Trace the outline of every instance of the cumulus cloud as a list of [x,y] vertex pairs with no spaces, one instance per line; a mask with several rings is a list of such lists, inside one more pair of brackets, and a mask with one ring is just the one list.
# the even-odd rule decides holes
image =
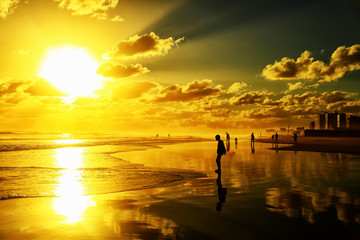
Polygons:
[[282,105],[307,106],[305,105],[325,105],[338,102],[345,101],[354,101],[356,100],[355,96],[358,94],[341,91],[334,91],[330,93],[326,92],[322,93],[312,92],[306,92],[300,95],[301,94],[294,95],[290,94],[285,96],[278,101],[280,101]]
[[159,86],[155,83],[149,82],[127,82],[116,86],[111,89],[111,99],[115,101],[122,99],[127,99],[138,98],[142,96],[145,93],[149,91],[154,88],[158,87]]
[[180,86],[176,84],[162,89],[157,95],[153,100],[158,102],[179,101],[183,102],[204,99],[208,97],[213,97],[222,95],[226,91],[222,90],[222,85],[218,85],[214,87],[212,85],[212,81],[205,79],[203,80],[195,80],[189,83],[185,86]]
[[43,79],[38,79],[26,89],[25,88],[24,92],[29,93],[33,96],[66,96],[66,94],[65,94],[56,88],[47,81]]
[[105,53],[103,57],[106,59],[119,59],[137,57],[144,57],[164,55],[167,54],[170,49],[179,44],[185,38],[180,38],[176,40],[171,37],[166,39],[159,39],[161,38],[152,32],[149,34],[145,34],[141,36],[136,35],[132,37],[127,40],[123,40],[114,46],[113,49]]
[[285,91],[285,94],[289,93],[298,89],[304,89],[306,87],[304,83],[300,82],[298,82],[293,84],[291,83],[286,84],[288,85],[288,90]]
[[329,111],[336,111],[348,113],[355,114],[360,114],[360,101],[352,101],[350,102],[346,101],[343,101],[334,103],[328,105],[326,109]]
[[251,92],[247,92],[239,96],[233,97],[229,100],[230,104],[233,105],[237,106],[238,105],[249,105],[257,103],[262,103],[265,97],[269,95],[271,95],[274,93],[269,93],[266,91],[249,91]]
[[245,82],[236,82],[230,86],[227,91],[227,93],[231,94],[235,94],[240,92],[240,91],[248,86]]
[[145,67],[139,64],[133,64],[128,66],[108,61],[106,61],[101,64],[97,70],[97,73],[107,78],[124,78],[137,75],[142,74],[149,72],[149,70]]
[[114,17],[110,19],[110,21],[115,22],[123,22],[124,20],[121,16],[118,15],[114,16]]
[[270,64],[265,67],[262,72],[262,76],[270,80],[294,80],[298,79],[311,80],[329,81],[333,81],[343,77],[346,73],[360,69],[360,45],[358,44],[349,47],[341,46],[336,49],[332,55],[329,64],[327,64],[321,61],[314,61],[314,58],[310,57],[310,52],[308,51],[303,52],[299,58],[295,60],[284,57],[280,62],[276,61],[274,64]]
[[21,0],[1,0],[0,3],[0,18],[2,18],[4,19],[9,15],[13,13],[17,6],[20,1]]
[[56,88],[44,79],[36,79],[34,80],[6,80],[0,83],[0,97],[4,95],[7,95],[17,93],[27,93],[33,96],[65,96],[65,94]]
[[59,7],[62,8],[66,9],[72,12],[73,15],[90,15],[94,17],[102,19],[108,16],[104,12],[112,8],[115,8],[118,3],[118,0],[65,0],[54,0],[59,3]]

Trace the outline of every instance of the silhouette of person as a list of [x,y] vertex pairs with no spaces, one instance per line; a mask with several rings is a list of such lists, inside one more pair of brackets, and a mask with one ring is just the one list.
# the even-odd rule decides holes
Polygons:
[[158,138],[158,134],[156,134],[156,138]]
[[251,136],[251,148],[254,149],[254,144],[255,140],[254,133],[252,133]]
[[222,205],[226,200],[227,188],[223,188],[222,186],[221,179],[221,171],[220,173],[219,171],[217,180],[218,192],[218,201],[216,206],[216,210],[219,211],[223,210],[222,209]]
[[272,135],[272,142],[274,142],[274,135]]
[[221,140],[219,135],[216,135],[215,138],[218,142],[217,151],[217,156],[216,161],[218,169],[214,171],[217,173],[221,172],[221,157],[222,155],[226,155],[226,150],[224,144],[225,143]]
[[235,147],[237,150],[237,145],[238,141],[237,143],[238,139],[236,137],[235,139]]
[[275,136],[275,143],[277,146],[278,142],[278,133],[276,131]]
[[297,137],[298,137],[296,133],[294,133],[294,144],[298,143],[297,142]]

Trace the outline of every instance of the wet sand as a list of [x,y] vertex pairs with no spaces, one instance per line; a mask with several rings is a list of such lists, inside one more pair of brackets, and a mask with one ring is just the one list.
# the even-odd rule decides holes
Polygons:
[[[324,152],[339,153],[343,153],[360,154],[360,138],[348,138],[326,137],[309,137],[299,136],[296,144],[294,144],[294,140],[292,136],[279,136],[278,140],[280,145],[276,146],[272,146],[272,149],[280,150],[301,151]],[[268,143],[272,143],[272,138],[260,138],[255,140],[257,142]],[[286,146],[282,145],[286,143]]]

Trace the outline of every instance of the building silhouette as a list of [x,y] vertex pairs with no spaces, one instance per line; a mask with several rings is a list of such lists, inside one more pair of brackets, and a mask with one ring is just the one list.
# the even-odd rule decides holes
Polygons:
[[334,113],[330,113],[324,112],[326,113],[319,114],[319,129],[328,130],[332,130],[342,128],[346,128],[346,114],[344,113],[339,113],[335,111]]
[[349,128],[352,129],[360,129],[360,118],[359,116],[355,116],[351,115],[349,117],[348,115],[348,120]]

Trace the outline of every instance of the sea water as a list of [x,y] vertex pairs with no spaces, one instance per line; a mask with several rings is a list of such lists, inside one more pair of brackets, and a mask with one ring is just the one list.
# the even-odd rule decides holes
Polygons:
[[77,195],[92,195],[142,189],[164,186],[175,182],[202,176],[197,173],[173,171],[161,171],[161,169],[150,168],[144,165],[132,164],[114,155],[119,152],[144,150],[151,148],[158,148],[155,142],[169,142],[168,138],[163,140],[153,138],[127,137],[99,134],[80,134],[74,135],[64,134],[12,133],[0,135],[0,200],[16,198],[55,197],[60,197],[65,194],[76,192]]

